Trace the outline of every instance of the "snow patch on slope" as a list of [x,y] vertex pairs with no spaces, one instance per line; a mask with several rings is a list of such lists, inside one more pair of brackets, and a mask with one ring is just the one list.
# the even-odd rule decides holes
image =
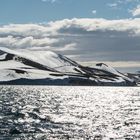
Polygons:
[[[50,67],[62,72],[77,72],[74,69],[75,65],[74,67],[68,60],[61,59],[63,58],[59,57],[61,56],[53,52],[49,51],[37,51],[23,50],[19,50],[17,51],[11,50],[7,48],[0,48],[0,50],[7,52],[11,54],[14,54],[21,57],[31,60],[40,64],[44,65],[48,67]],[[2,56],[1,60],[3,58]]]

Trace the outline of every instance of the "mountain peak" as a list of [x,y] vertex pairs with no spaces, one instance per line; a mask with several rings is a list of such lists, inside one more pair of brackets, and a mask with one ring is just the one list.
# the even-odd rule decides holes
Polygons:
[[127,76],[119,72],[113,68],[103,63],[96,64],[96,66],[92,68],[83,66],[72,60],[60,54],[57,54],[51,51],[43,51],[21,50],[13,50],[6,48],[1,47],[0,50],[0,83],[3,84],[48,84],[55,85],[53,84],[68,85],[121,85],[125,86],[132,85],[136,85],[134,79]]

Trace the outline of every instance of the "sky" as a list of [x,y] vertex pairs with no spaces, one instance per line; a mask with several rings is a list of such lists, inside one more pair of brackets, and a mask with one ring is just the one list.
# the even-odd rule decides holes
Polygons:
[[134,11],[140,3],[140,0],[0,0],[0,23],[2,24],[17,23],[39,23],[65,19],[66,18],[102,18],[111,19],[134,18],[134,15],[138,16],[140,13],[134,13]]
[[91,66],[95,63],[99,62],[103,62],[111,65],[125,71],[135,71],[140,70],[140,4],[140,0],[0,0],[0,46],[9,48],[14,49],[28,49],[37,51],[38,50],[45,50],[43,51],[51,50],[65,55],[77,61],[82,62]]

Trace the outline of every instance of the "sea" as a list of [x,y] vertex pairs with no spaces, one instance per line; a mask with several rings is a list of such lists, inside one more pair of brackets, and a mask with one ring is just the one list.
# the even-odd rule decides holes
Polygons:
[[140,140],[140,87],[102,87],[80,86],[0,86],[0,140]]

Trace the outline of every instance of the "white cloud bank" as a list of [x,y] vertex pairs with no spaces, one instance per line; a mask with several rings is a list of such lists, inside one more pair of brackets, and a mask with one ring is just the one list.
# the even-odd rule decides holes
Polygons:
[[58,21],[52,22],[48,22],[50,23],[43,25],[45,24],[12,24],[8,25],[0,26],[0,36],[5,35],[21,36],[25,37],[29,36],[38,37],[44,37],[52,35],[59,35],[64,32],[65,34],[67,31],[68,35],[71,31],[71,29],[75,29],[75,33],[77,33],[77,30],[86,32],[105,31],[119,31],[131,33],[133,32],[133,35],[139,35],[140,37],[140,18],[132,19],[113,20],[99,19],[79,19],[73,18],[75,19],[66,19]]
[[73,18],[75,19],[66,19],[58,21],[52,22],[47,23],[49,24],[12,24],[8,25],[0,26],[0,46],[4,47],[15,48],[24,49],[22,48],[31,49],[52,50],[68,55],[74,56],[75,59],[81,61],[140,61],[140,18],[134,19],[108,20],[104,19],[79,19]]
[[41,46],[47,46],[51,44],[59,42],[58,41],[58,39],[54,39],[46,38],[36,39],[31,36],[22,38],[18,37],[8,36],[9,37],[4,37],[0,38],[0,43],[1,45],[9,47],[9,46],[15,48],[13,47],[22,48],[28,47]]

